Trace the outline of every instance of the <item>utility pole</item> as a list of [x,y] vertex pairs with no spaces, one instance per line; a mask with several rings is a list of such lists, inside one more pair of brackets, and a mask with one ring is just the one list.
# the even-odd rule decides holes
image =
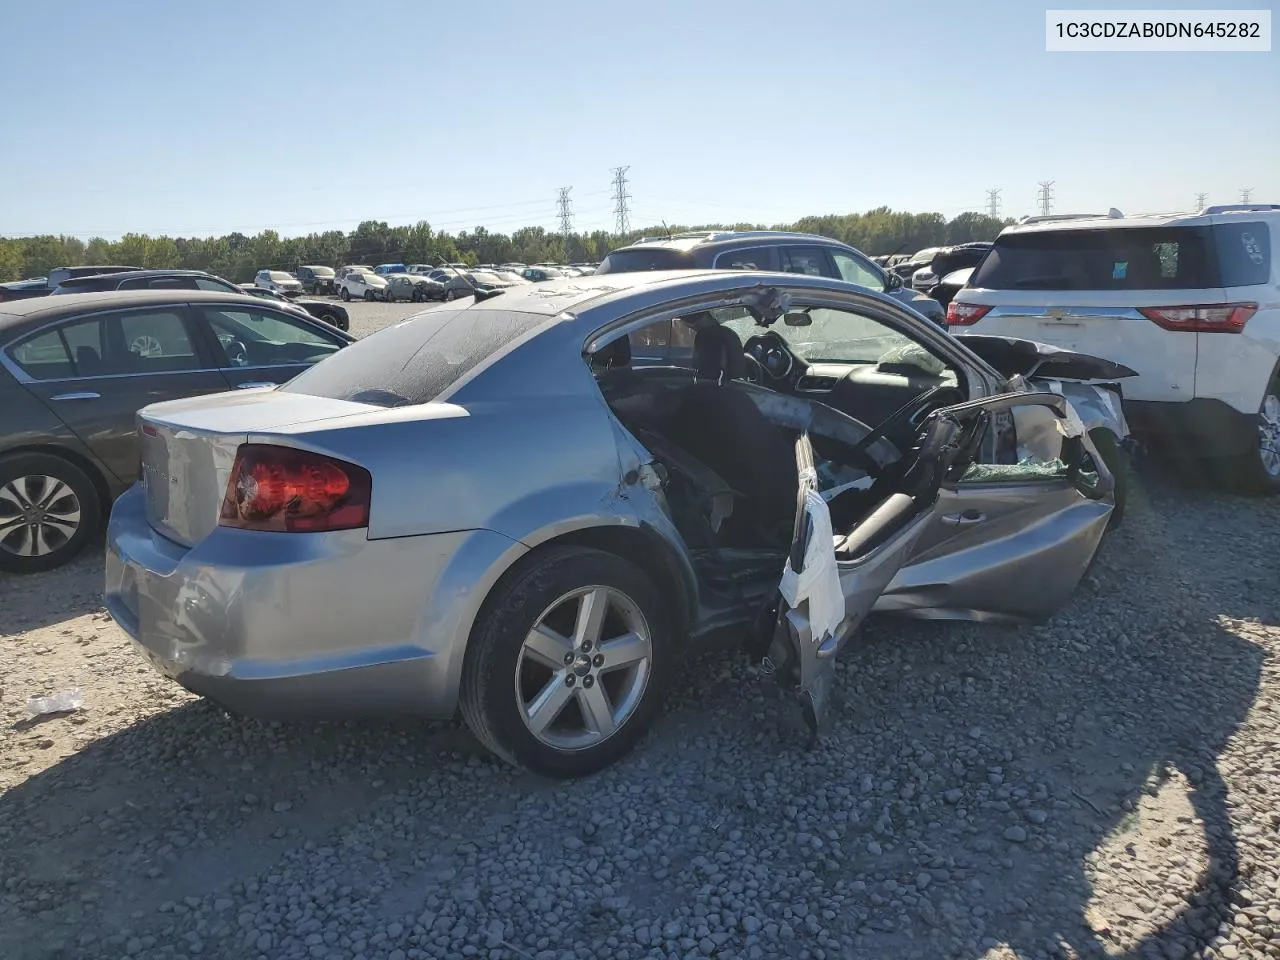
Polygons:
[[620,238],[630,231],[628,203],[632,196],[627,192],[627,172],[630,166],[620,166],[613,169],[614,177],[613,183],[614,189],[612,197],[615,203],[615,232]]
[[1049,216],[1051,211],[1052,203],[1052,194],[1051,189],[1055,181],[1050,180],[1039,182],[1039,186],[1038,201],[1040,205],[1040,211],[1042,216]]
[[1203,192],[1196,193],[1196,212],[1199,213],[1203,211],[1205,207],[1207,198],[1207,193]]
[[1245,188],[1241,188],[1240,193],[1240,201],[1242,204],[1246,204],[1250,203],[1252,191],[1253,188],[1247,187]]
[[558,204],[558,214],[561,233],[567,243],[572,230],[572,215],[570,195],[572,187],[563,187],[559,189]]
[[997,188],[986,190],[987,198],[987,212],[990,217],[994,219],[999,219],[1000,213],[1000,196],[1001,190]]

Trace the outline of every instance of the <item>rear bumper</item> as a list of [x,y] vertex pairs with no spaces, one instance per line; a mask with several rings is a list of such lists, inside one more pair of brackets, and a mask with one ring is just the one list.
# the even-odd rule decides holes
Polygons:
[[108,611],[159,673],[237,713],[266,718],[329,718],[408,715],[447,718],[456,710],[458,679],[470,621],[465,612],[432,598],[458,596],[454,583],[482,543],[481,556],[512,542],[484,530],[370,541],[363,530],[316,534],[264,534],[220,528],[190,550],[161,537],[148,524],[140,488],[134,486],[115,503],[108,528],[105,597]]
[[1256,416],[1242,413],[1221,400],[1198,398],[1186,402],[1124,401],[1124,411],[1132,433],[1138,438],[1165,448],[1197,456],[1224,457],[1247,454],[1256,446],[1258,438]]

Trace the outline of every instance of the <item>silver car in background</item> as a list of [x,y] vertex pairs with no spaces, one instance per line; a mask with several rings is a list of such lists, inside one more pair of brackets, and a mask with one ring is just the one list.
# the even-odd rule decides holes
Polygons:
[[[360,341],[281,387],[157,404],[139,413],[143,479],[115,502],[107,540],[106,605],[156,669],[234,711],[261,716],[462,715],[480,740],[505,760],[553,777],[589,774],[626,755],[656,716],[667,683],[696,643],[731,629],[800,701],[815,731],[822,729],[837,654],[872,609],[929,618],[1021,621],[1046,617],[1070,595],[1094,556],[1112,513],[1112,474],[1088,436],[1107,417],[1109,384],[1083,385],[1090,359],[1072,355],[1079,407],[1043,380],[1005,373],[895,299],[841,281],[792,274],[722,271],[609,275],[509,288],[438,306]],[[1037,349],[1020,341],[995,341],[1032,365]],[[633,360],[633,341],[656,356]]]

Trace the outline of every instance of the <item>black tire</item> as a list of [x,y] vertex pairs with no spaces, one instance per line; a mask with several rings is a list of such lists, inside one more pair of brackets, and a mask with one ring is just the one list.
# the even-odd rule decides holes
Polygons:
[[349,302],[351,299],[350,291],[347,287],[343,286],[340,292],[340,298],[345,302]]
[[456,290],[452,288],[450,288],[445,291],[444,300],[451,301],[455,299],[457,295]]
[[[77,556],[100,530],[102,521],[102,506],[97,487],[86,473],[75,464],[59,456],[47,454],[16,454],[0,459],[0,490],[24,477],[48,477],[61,482],[69,488],[78,502],[79,522],[75,532],[49,552],[36,556],[27,557],[16,555],[18,530],[8,531],[8,536],[0,535],[0,570],[15,573],[34,573],[62,566]],[[0,522],[15,515],[7,499],[0,502]],[[58,503],[67,503],[65,498]]]
[[[1280,473],[1267,467],[1262,451],[1263,435],[1267,422],[1266,416],[1269,405],[1273,414],[1280,408],[1280,376],[1274,376],[1268,386],[1257,417],[1258,425],[1251,449],[1247,454],[1231,458],[1220,473],[1230,479],[1240,493],[1251,496],[1280,496]],[[1272,424],[1269,433],[1277,427]]]
[[340,329],[344,329],[340,316],[334,312],[326,310],[317,314],[317,318],[330,325]]
[[422,297],[421,291],[419,288],[415,287],[412,292],[411,297],[412,302],[421,302],[423,298]]
[[[471,633],[460,683],[460,702],[463,719],[480,742],[501,759],[540,775],[563,779],[590,775],[614,763],[630,752],[651,725],[660,708],[677,651],[666,605],[648,577],[640,569],[617,555],[582,547],[550,547],[531,553],[516,564],[488,594]],[[537,739],[523,720],[515,693],[515,672],[523,643],[542,612],[558,598],[588,584],[614,588],[629,597],[640,609],[651,634],[652,652],[648,681],[633,712],[616,731],[596,745],[572,751],[558,750]]]
[[1109,472],[1113,475],[1115,482],[1113,511],[1107,529],[1117,529],[1123,522],[1131,480],[1129,465],[1114,433],[1104,427],[1099,427],[1089,431],[1089,437]]

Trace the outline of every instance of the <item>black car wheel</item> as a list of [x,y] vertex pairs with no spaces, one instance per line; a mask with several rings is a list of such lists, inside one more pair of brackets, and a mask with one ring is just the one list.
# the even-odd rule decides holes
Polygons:
[[372,302],[374,299],[374,292],[370,289],[365,291],[364,296],[364,300],[367,302]]
[[81,468],[59,456],[44,454],[16,454],[0,460],[0,570],[18,573],[33,573],[61,566],[79,554],[99,528],[102,516],[99,494],[94,484]]
[[340,292],[341,299],[345,302],[349,302],[351,299],[350,290],[345,286],[341,288],[341,294]]
[[411,295],[412,302],[422,302],[423,298],[421,289],[415,285]]
[[487,597],[468,644],[460,688],[462,715],[477,738],[502,759],[541,775],[566,778],[595,773],[626,755],[647,731],[659,709],[676,649],[666,605],[648,577],[626,559],[597,550],[577,547],[556,547],[530,553],[508,572]]
[[1272,379],[1265,392],[1257,416],[1257,437],[1248,453],[1235,459],[1228,474],[1233,477],[1240,492],[1257,496],[1271,496],[1280,495],[1280,375]]
[[444,299],[447,301],[451,301],[455,299],[457,295],[455,288],[450,288],[445,291]]

